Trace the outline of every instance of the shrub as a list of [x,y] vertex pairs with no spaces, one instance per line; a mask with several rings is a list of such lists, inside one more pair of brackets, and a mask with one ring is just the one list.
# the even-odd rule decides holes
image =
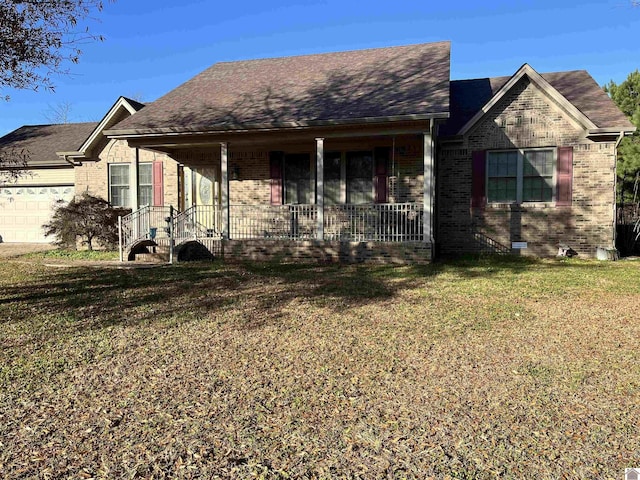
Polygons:
[[78,242],[87,246],[88,250],[93,250],[96,243],[106,249],[116,249],[118,242],[118,230],[117,226],[118,216],[125,215],[131,210],[111,206],[109,202],[101,198],[89,194],[85,192],[67,203],[63,200],[58,200],[53,216],[50,222],[44,225],[45,235],[55,237],[54,243],[59,247],[76,249]]

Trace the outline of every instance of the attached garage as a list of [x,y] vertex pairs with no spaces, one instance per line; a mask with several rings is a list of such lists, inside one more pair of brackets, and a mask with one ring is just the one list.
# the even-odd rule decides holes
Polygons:
[[50,221],[53,210],[57,200],[71,201],[75,192],[75,177],[74,166],[59,156],[57,152],[67,151],[80,145],[91,133],[97,124],[93,123],[23,126],[0,139],[0,160],[5,153],[19,152],[27,158],[27,164],[23,173],[16,181],[8,181],[8,176],[0,168],[0,242],[50,243],[53,239],[44,236],[42,225]]
[[51,238],[45,237],[42,225],[50,220],[56,201],[60,199],[67,201],[72,200],[74,193],[74,185],[64,186],[38,186],[24,187],[20,186],[4,187],[0,189],[0,238],[2,242],[20,242],[37,243],[52,242]]

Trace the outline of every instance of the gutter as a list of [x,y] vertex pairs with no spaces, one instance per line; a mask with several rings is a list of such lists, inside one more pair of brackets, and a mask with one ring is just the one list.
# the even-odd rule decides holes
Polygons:
[[71,160],[74,159],[83,158],[81,152],[56,152],[56,156],[57,155],[62,158],[68,163],[75,167],[76,166],[81,166],[82,164],[83,163],[79,160]]

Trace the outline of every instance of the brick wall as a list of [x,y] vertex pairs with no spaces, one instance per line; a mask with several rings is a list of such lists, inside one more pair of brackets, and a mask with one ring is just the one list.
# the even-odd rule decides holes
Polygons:
[[[229,170],[230,174],[229,189],[230,204],[235,205],[253,205],[257,204],[266,205],[270,205],[271,192],[269,154],[268,150],[241,150],[229,152]],[[239,172],[238,179],[234,180],[231,176],[234,168],[237,168]]]
[[[135,149],[129,147],[125,140],[112,140],[104,141],[96,161],[84,161],[81,166],[75,167],[75,183],[76,195],[86,192],[109,200],[108,177],[108,165],[112,163],[131,163],[135,161],[136,155]],[[164,201],[166,205],[178,206],[178,165],[176,161],[163,154],[141,149],[139,153],[139,163],[159,161],[163,161]]]
[[327,242],[309,241],[299,242],[279,240],[231,240],[221,242],[220,246],[214,249],[214,254],[220,255],[229,260],[242,260],[292,262],[298,261],[309,262],[333,262],[356,263],[362,262],[404,264],[425,264],[431,262],[431,245],[424,243],[345,242]]
[[[586,132],[571,118],[525,78],[518,83],[459,143],[441,143],[438,149],[438,167],[437,174],[438,250],[444,254],[457,254],[467,252],[509,250],[512,241],[527,241],[529,246],[522,254],[546,256],[557,254],[558,244],[567,244],[584,256],[594,256],[596,246],[611,246],[613,236],[614,143],[609,142],[597,143],[585,138]],[[487,205],[483,208],[471,208],[472,164],[472,151],[481,150],[573,146],[573,194],[571,206],[557,207],[550,205]]]

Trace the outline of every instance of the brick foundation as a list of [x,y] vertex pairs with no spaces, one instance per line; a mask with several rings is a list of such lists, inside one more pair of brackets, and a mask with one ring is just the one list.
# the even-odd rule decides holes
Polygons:
[[[214,257],[232,261],[239,261],[243,260],[275,262],[332,262],[355,263],[367,262],[389,264],[423,264],[430,263],[432,254],[432,248],[430,244],[420,243],[347,242],[294,241],[252,240],[225,240],[203,239],[202,243]],[[178,252],[177,257],[182,260],[191,260],[191,258],[181,258]]]

